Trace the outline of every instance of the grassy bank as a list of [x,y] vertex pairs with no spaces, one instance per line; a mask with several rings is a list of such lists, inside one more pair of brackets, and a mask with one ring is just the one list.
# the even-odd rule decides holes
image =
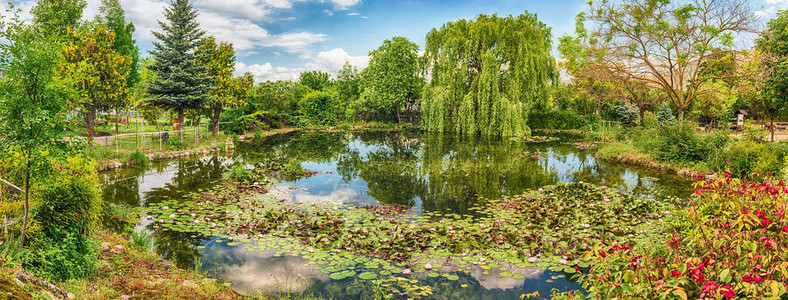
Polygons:
[[633,165],[694,178],[705,175],[711,175],[729,172],[732,176],[741,178],[759,174],[771,174],[784,179],[788,173],[785,164],[788,153],[788,143],[774,143],[765,141],[763,131],[756,127],[748,127],[743,133],[735,134],[728,130],[702,131],[692,122],[659,122],[651,117],[641,126],[628,126],[612,123],[598,123],[586,127],[583,131],[572,130],[571,133],[582,134],[587,140],[594,141],[598,148],[596,155],[598,159],[613,162]]

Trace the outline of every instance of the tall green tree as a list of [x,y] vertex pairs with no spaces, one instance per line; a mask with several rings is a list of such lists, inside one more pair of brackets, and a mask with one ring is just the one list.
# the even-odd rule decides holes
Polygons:
[[52,170],[51,157],[66,147],[63,138],[67,133],[66,115],[69,111],[69,101],[72,96],[69,87],[57,75],[58,68],[63,63],[61,52],[62,46],[55,35],[41,35],[38,27],[25,24],[17,12],[11,18],[3,15],[0,20],[0,37],[8,42],[0,44],[0,69],[3,74],[0,78],[0,133],[4,154],[15,153],[19,154],[23,184],[24,201],[24,212],[19,246],[24,244],[28,226],[29,204],[32,176],[41,177]]
[[105,24],[111,32],[115,34],[113,49],[121,55],[129,57],[131,61],[129,74],[127,77],[127,88],[132,88],[136,83],[140,81],[139,58],[139,50],[133,37],[135,30],[134,24],[130,22],[126,23],[125,13],[118,0],[101,0],[100,14],[101,22]]
[[310,88],[315,91],[324,91],[331,83],[329,74],[325,72],[317,71],[311,71],[307,72],[303,72],[300,74],[299,81],[304,85]]
[[36,24],[39,33],[49,36],[53,35],[65,38],[68,28],[76,28],[80,22],[83,16],[84,10],[87,5],[86,0],[39,0],[31,10],[31,14],[33,17],[33,23]]
[[788,11],[783,10],[777,13],[776,17],[769,21],[767,25],[768,28],[762,34],[756,42],[756,48],[762,52],[759,54],[760,68],[756,67],[755,70],[761,72],[754,74],[757,76],[747,76],[750,78],[755,78],[762,83],[762,92],[756,97],[752,97],[752,103],[762,111],[760,112],[769,118],[771,125],[771,139],[774,140],[774,118],[785,112],[788,105]]
[[218,135],[219,127],[219,118],[225,107],[234,106],[238,104],[242,99],[237,98],[235,92],[235,83],[233,75],[235,68],[235,62],[236,56],[232,44],[224,42],[217,43],[214,37],[209,37],[203,38],[196,51],[200,63],[205,69],[205,75],[211,78],[212,92],[212,97],[207,103],[210,113],[210,118],[212,122],[212,131],[214,136]]
[[742,0],[711,1],[707,0],[671,1],[638,0],[618,1],[589,1],[590,6],[587,13],[583,13],[590,23],[588,35],[596,37],[605,54],[601,59],[615,72],[663,90],[677,110],[679,120],[683,119],[685,112],[698,96],[704,83],[717,79],[724,80],[727,75],[713,74],[719,65],[728,63],[724,55],[717,55],[734,51],[734,35],[752,30],[755,23],[749,1]]
[[89,141],[93,140],[97,110],[121,107],[129,104],[129,91],[126,84],[130,68],[131,59],[117,52],[113,48],[115,34],[102,25],[88,23],[74,30],[70,29],[62,52],[65,60],[60,72],[74,87],[77,94],[77,103],[82,107]]
[[419,46],[404,37],[396,37],[385,40],[379,48],[369,53],[370,59],[369,66],[361,72],[364,84],[364,102],[374,107],[379,111],[384,111],[395,115],[398,122],[402,122],[401,111],[416,98],[420,84],[418,61]]
[[334,85],[336,90],[341,112],[347,117],[351,117],[353,113],[353,108],[358,101],[360,96],[361,84],[360,75],[358,69],[347,61],[338,73],[337,78]]
[[[173,110],[177,113],[179,121],[179,130],[183,128],[184,120],[184,110],[202,108],[205,102],[211,99],[210,77],[205,74],[205,67],[200,65],[194,52],[205,32],[200,29],[196,19],[198,13],[188,0],[171,0],[170,7],[165,8],[164,14],[169,23],[158,21],[163,32],[152,32],[158,41],[153,41],[154,49],[151,53],[154,59],[153,64],[148,68],[153,72],[155,77],[148,87],[148,91],[151,96],[150,102],[155,105]],[[179,138],[183,141],[182,133]]]
[[468,21],[463,19],[445,24],[439,29],[433,29],[428,33],[425,49],[427,71],[431,76],[431,82],[425,87],[422,105],[424,126],[429,130],[455,132],[467,135],[502,136],[523,136],[531,133],[526,124],[529,111],[541,101],[548,101],[550,88],[557,78],[555,60],[551,54],[551,30],[547,25],[537,19],[536,15],[526,12],[517,16],[499,17],[495,15],[479,15],[476,20]]

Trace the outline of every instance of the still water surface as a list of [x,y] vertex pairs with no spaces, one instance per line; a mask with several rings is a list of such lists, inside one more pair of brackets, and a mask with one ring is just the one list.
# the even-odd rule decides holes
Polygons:
[[[335,204],[400,204],[414,207],[414,213],[439,211],[471,214],[470,208],[479,197],[493,198],[521,193],[527,190],[557,183],[582,181],[612,187],[635,194],[653,194],[659,196],[687,196],[692,190],[688,181],[677,177],[596,160],[592,150],[582,149],[571,138],[565,137],[558,141],[541,143],[527,143],[513,140],[495,141],[477,140],[411,131],[377,131],[349,133],[296,132],[268,137],[240,144],[234,151],[201,157],[154,163],[144,167],[132,167],[101,173],[105,201],[140,207],[170,199],[179,199],[189,193],[208,190],[222,180],[222,175],[235,163],[251,164],[266,159],[300,162],[304,168],[318,172],[318,176],[282,181],[278,186],[292,191],[282,196],[296,202],[311,202]],[[306,259],[294,256],[278,256],[273,252],[251,252],[240,246],[233,247],[187,233],[157,230],[153,232],[157,252],[182,268],[198,267],[209,275],[231,283],[237,291],[245,294],[290,292],[331,297],[338,299],[367,297],[371,295],[369,283],[356,279],[333,281],[326,275],[305,265]],[[544,298],[554,287],[561,290],[580,289],[577,284],[555,276],[552,271],[522,270],[518,273],[528,274],[525,279],[504,278],[479,271],[464,275],[459,281],[449,281],[442,278],[420,278],[419,284],[432,287],[432,298],[479,299],[517,298],[520,294],[538,291]],[[141,224],[139,230],[148,230],[150,224]]]

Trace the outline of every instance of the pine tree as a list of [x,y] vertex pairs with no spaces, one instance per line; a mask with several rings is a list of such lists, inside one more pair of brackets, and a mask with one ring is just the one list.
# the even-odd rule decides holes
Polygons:
[[205,32],[199,28],[199,24],[195,20],[199,14],[187,0],[171,0],[171,7],[165,8],[164,14],[169,23],[158,22],[164,32],[152,32],[158,41],[153,42],[155,50],[151,52],[154,59],[153,64],[148,67],[154,74],[155,78],[148,87],[148,91],[151,96],[150,102],[154,105],[173,110],[178,113],[179,126],[178,130],[183,128],[184,110],[201,108],[206,101],[210,100],[210,77],[205,75],[205,67],[199,64],[194,51]]

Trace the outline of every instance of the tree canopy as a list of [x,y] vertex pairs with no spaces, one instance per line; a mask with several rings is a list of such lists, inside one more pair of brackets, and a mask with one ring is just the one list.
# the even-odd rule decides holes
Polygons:
[[726,62],[725,58],[734,51],[734,34],[753,30],[753,16],[747,0],[714,1],[699,0],[685,1],[675,1],[631,0],[622,2],[604,0],[591,2],[588,12],[581,15],[590,23],[588,35],[592,37],[590,44],[603,50],[602,62],[619,75],[638,80],[642,83],[662,89],[677,109],[679,119],[683,119],[686,110],[698,96],[705,82],[715,79],[725,79],[725,75],[712,74],[715,69]]
[[418,45],[403,37],[396,37],[385,40],[379,48],[369,53],[370,59],[369,66],[362,71],[364,87],[363,99],[368,105],[377,109],[380,115],[395,115],[398,122],[402,122],[401,112],[408,104],[412,105],[421,86],[418,67]]
[[147,88],[151,97],[150,102],[155,105],[177,111],[181,129],[184,118],[184,109],[200,109],[205,102],[211,99],[210,90],[210,77],[205,74],[205,67],[199,64],[194,52],[204,34],[195,19],[199,15],[188,0],[172,0],[164,13],[168,23],[158,21],[163,32],[152,32],[157,40],[153,42],[154,49],[151,53],[154,61],[148,68],[154,72],[154,79]]
[[428,130],[454,132],[467,135],[502,136],[523,136],[531,133],[526,124],[529,111],[541,101],[547,101],[551,84],[557,80],[555,61],[551,54],[551,30],[547,25],[537,19],[536,15],[526,12],[517,16],[499,17],[495,15],[479,15],[475,21],[460,20],[444,24],[440,29],[433,29],[428,33],[425,50],[426,71],[431,80],[424,90],[422,109],[424,125]]

